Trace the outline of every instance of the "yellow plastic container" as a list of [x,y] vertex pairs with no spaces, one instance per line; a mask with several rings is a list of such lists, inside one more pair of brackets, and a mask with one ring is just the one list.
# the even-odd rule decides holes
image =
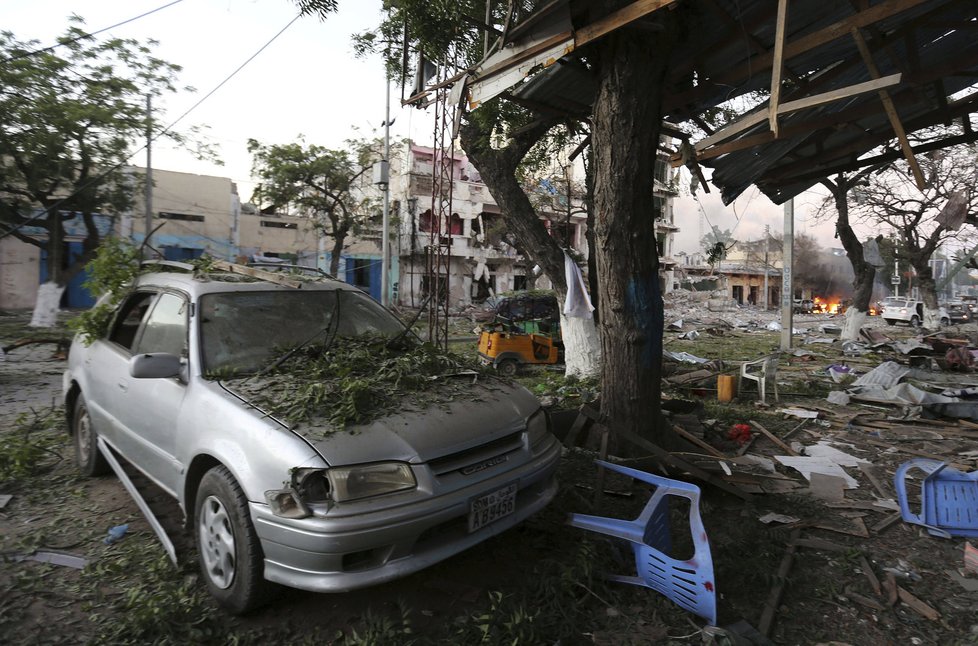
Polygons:
[[731,375],[719,375],[717,379],[718,399],[719,402],[728,402],[732,401],[736,393],[736,383],[735,376]]

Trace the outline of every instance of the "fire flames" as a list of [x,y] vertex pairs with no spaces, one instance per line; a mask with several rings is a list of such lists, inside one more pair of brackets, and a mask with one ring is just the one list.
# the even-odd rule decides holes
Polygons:
[[817,297],[813,297],[813,312],[820,313],[834,314],[838,313],[841,305],[841,299],[834,297],[825,298]]

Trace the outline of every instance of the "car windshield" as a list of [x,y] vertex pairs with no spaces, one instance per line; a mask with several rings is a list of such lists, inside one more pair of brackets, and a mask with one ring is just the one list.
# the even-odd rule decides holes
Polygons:
[[301,344],[322,343],[332,335],[337,343],[346,338],[366,335],[393,337],[401,334],[405,329],[402,323],[373,300],[361,293],[347,290],[297,290],[260,292],[247,291],[207,294],[200,298],[200,329],[204,374],[224,373],[245,374],[259,371],[291,349]]

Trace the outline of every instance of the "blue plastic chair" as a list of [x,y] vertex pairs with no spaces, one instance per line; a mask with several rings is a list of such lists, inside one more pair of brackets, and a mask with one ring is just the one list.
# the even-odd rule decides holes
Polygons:
[[[978,537],[978,471],[963,473],[938,460],[919,458],[903,463],[894,474],[894,482],[902,517],[906,522],[920,525],[926,528],[930,534],[946,538],[953,536]],[[921,485],[921,510],[918,515],[910,511],[906,491],[906,473],[912,468],[920,469],[927,474]]]
[[[598,464],[610,470],[621,473],[656,487],[655,491],[639,517],[633,521],[571,513],[568,523],[572,526],[630,541],[634,554],[638,576],[609,575],[609,580],[647,587],[656,590],[685,609],[705,619],[709,625],[716,625],[716,595],[713,564],[709,543],[699,511],[700,490],[697,486],[599,460]],[[683,497],[690,501],[690,528],[695,550],[693,557],[684,561],[671,558],[668,554],[671,549],[669,514],[669,496]]]

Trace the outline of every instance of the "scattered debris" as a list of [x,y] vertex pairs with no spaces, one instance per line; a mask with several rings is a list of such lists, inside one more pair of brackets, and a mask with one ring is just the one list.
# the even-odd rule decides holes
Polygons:
[[772,512],[770,512],[758,518],[760,522],[766,524],[774,523],[791,524],[799,522],[801,519],[797,517],[789,516]]
[[127,524],[123,524],[121,525],[115,526],[109,529],[106,537],[103,542],[108,545],[114,544],[122,539],[128,531],[129,525]]
[[14,554],[6,557],[15,562],[28,561],[33,561],[41,563],[46,563],[78,569],[83,569],[88,563],[87,559],[73,554],[62,552],[46,550],[42,550],[33,552],[29,554]]
[[10,494],[0,494],[0,510],[4,509],[11,500],[14,497]]

